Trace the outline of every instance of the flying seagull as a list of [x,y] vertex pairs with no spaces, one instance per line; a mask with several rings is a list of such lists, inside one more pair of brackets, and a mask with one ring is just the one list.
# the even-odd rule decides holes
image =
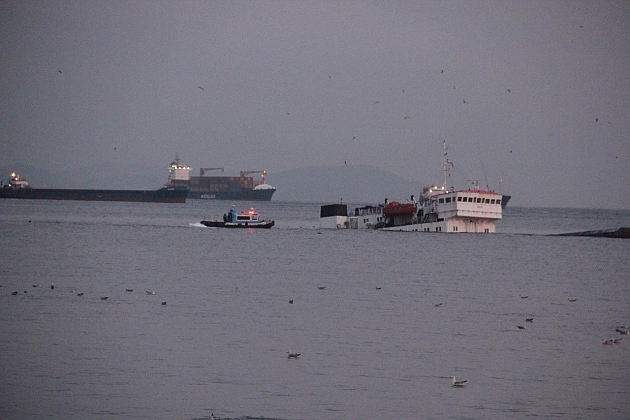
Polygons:
[[451,376],[452,384],[453,387],[457,387],[459,388],[464,387],[467,380],[457,381],[455,377],[456,376]]
[[199,89],[202,91],[204,91],[204,88],[200,86],[198,86],[198,90]]

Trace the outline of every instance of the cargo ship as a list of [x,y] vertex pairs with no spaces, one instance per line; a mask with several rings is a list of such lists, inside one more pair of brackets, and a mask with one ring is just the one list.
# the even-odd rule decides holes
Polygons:
[[188,195],[188,189],[184,187],[175,187],[167,186],[154,190],[115,190],[93,189],[57,189],[31,188],[27,180],[14,172],[11,175],[9,183],[5,184],[0,187],[0,198],[23,199],[64,200],[103,201],[140,202],[171,203],[185,203]]
[[[191,176],[192,167],[180,164],[180,157],[176,155],[175,159],[168,168],[169,176],[167,186],[177,188],[182,187],[190,189],[188,198],[201,199],[242,201],[270,201],[277,188],[265,183],[267,171],[241,171],[239,176],[204,176],[208,172],[218,170],[225,171],[220,167],[212,167],[200,168],[198,176]],[[251,174],[261,174],[261,181],[255,180]]]

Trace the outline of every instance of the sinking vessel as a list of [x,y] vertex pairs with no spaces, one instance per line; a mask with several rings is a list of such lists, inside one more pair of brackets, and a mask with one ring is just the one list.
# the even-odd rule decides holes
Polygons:
[[[190,190],[188,198],[203,199],[241,201],[270,201],[277,188],[266,183],[267,171],[241,171],[239,177],[229,176],[207,176],[207,172],[219,170],[224,171],[223,167],[212,167],[200,168],[198,176],[191,176],[192,167],[180,163],[178,155],[168,168],[169,174],[168,187],[184,187]],[[261,181],[257,180],[252,177],[253,174],[261,174]]]
[[224,214],[222,220],[202,220],[200,223],[207,227],[226,228],[260,228],[269,229],[275,225],[275,221],[271,220],[261,220],[257,212],[252,207],[247,211],[243,211],[239,213],[233,208],[226,214]]
[[402,202],[385,200],[384,205],[359,207],[349,215],[345,204],[334,204],[322,206],[320,213],[320,228],[336,228],[375,229],[400,231],[490,233],[495,232],[495,221],[501,219],[504,196],[494,191],[480,189],[477,181],[473,179],[471,188],[458,190],[448,186],[452,164],[448,158],[446,145],[444,142],[444,182],[442,186],[433,186],[425,187],[417,200],[413,194],[408,201]]
[[[503,195],[491,190],[480,189],[478,180],[472,180],[472,185],[469,189],[455,190],[453,186],[449,186],[452,163],[448,158],[447,147],[444,141],[443,148],[443,159],[444,181],[442,186],[435,186],[425,187],[420,195],[417,204],[413,195],[410,202],[403,207],[397,206],[395,211],[386,218],[383,230],[435,232],[465,233],[495,233],[495,221],[502,219],[502,207]],[[389,212],[388,208],[394,203],[385,206],[383,211],[386,216]]]

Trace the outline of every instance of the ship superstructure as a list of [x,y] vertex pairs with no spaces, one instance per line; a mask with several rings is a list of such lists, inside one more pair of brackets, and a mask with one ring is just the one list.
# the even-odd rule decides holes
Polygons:
[[[406,212],[406,219],[386,218],[384,230],[438,232],[495,233],[495,221],[502,219],[502,194],[493,191],[480,189],[478,181],[473,179],[471,188],[462,190],[455,190],[451,183],[451,173],[452,163],[448,158],[447,147],[444,142],[444,180],[442,186],[433,186],[424,188],[417,205],[412,195],[412,203],[415,207],[415,211]],[[388,206],[384,206],[384,214],[388,214]]]

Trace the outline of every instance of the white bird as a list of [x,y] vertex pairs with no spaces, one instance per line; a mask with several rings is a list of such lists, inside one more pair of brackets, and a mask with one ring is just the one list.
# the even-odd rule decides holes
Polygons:
[[148,291],[147,289],[146,294],[150,295],[154,295],[157,293],[154,291]]
[[459,381],[456,380],[455,376],[451,376],[452,384],[453,387],[464,387],[467,380]]

